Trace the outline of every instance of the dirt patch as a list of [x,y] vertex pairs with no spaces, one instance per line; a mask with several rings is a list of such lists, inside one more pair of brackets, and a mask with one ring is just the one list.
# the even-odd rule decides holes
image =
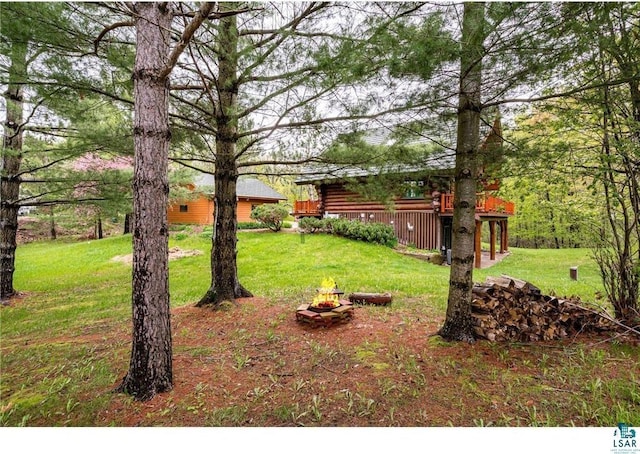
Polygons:
[[[169,249],[169,260],[175,260],[180,258],[196,256],[202,255],[204,251],[198,250],[184,250],[176,246]],[[115,256],[109,260],[112,262],[118,262],[130,265],[132,264],[133,254],[123,255]]]
[[[246,297],[226,310],[214,312],[189,306],[172,310],[174,389],[143,403],[135,403],[126,395],[116,395],[108,408],[96,415],[98,425],[135,426],[419,426],[467,426],[490,423],[496,425],[526,425],[542,423],[531,419],[533,412],[582,390],[584,377],[567,382],[560,374],[567,358],[556,354],[573,343],[501,344],[480,341],[473,345],[444,342],[434,334],[443,323],[442,315],[429,310],[417,316],[414,309],[366,306],[357,306],[352,321],[327,328],[311,328],[295,321],[295,304]],[[556,425],[568,424],[571,419],[576,425],[588,425],[590,421],[576,419],[564,401],[556,407],[569,413],[556,415]],[[124,360],[120,366],[122,376],[127,370]],[[545,375],[541,371],[541,361],[546,369]]]

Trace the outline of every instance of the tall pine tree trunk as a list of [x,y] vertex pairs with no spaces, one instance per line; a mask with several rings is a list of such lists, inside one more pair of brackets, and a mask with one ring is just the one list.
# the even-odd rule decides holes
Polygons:
[[131,233],[132,215],[132,213],[126,213],[124,219],[123,234],[127,234]]
[[101,217],[99,214],[96,220],[96,239],[103,239],[103,226],[102,222]]
[[50,206],[50,211],[49,216],[50,214],[49,224],[50,239],[55,240],[57,239],[57,234],[56,230],[55,225],[54,206]]
[[10,53],[11,63],[9,70],[9,76],[8,87],[4,94],[6,109],[7,109],[0,165],[0,299],[9,299],[15,292],[13,281],[15,266],[15,254],[17,246],[17,239],[20,181],[19,173],[22,159],[23,113],[23,85],[26,78],[26,72],[27,42],[13,42]]
[[484,3],[466,2],[464,6],[461,53],[460,87],[457,132],[452,250],[452,263],[450,275],[448,302],[445,322],[439,333],[444,339],[470,342],[474,342],[471,313],[472,290],[473,284],[475,214],[477,165],[479,142],[479,130],[481,106],[482,64],[484,30]]
[[165,74],[170,47],[170,32],[173,13],[167,3],[136,3],[136,57],[133,77],[134,83],[135,116],[134,125],[135,161],[133,186],[134,196],[132,305],[133,309],[133,334],[130,368],[118,390],[132,395],[139,400],[148,400],[156,394],[172,389],[172,351],[168,275],[168,233],[167,208],[169,187],[167,174],[170,134],[168,118],[169,78]]
[[[238,44],[238,32],[235,15],[220,19],[219,34],[218,84],[219,102],[215,117],[217,130],[216,140],[215,191],[214,199],[215,207],[214,235],[211,256],[211,286],[196,306],[217,306],[224,301],[234,301],[236,298],[253,296],[240,284],[237,274],[237,194],[236,187],[238,175],[236,159],[236,145],[238,138],[238,121],[236,116],[238,88],[237,70],[238,62],[237,48]],[[220,11],[231,10],[234,5],[221,3]]]

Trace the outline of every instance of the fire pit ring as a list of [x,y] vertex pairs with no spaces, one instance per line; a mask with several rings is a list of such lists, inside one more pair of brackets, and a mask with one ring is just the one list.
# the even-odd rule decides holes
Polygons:
[[326,312],[330,312],[339,307],[341,306],[331,307],[321,307],[310,305],[309,304],[308,310],[315,312],[321,313]]
[[324,326],[326,327],[335,324],[348,322],[353,316],[353,303],[339,298],[345,293],[339,289],[333,278],[325,278],[322,282],[321,288],[317,289],[317,294],[312,303],[300,305],[296,311],[296,321],[308,324],[313,327]]
[[[307,303],[300,305],[296,311],[296,321],[303,324],[306,324],[314,328],[319,327],[327,327],[348,322],[353,318],[354,310],[354,306],[350,301],[344,300],[339,300],[340,305],[334,308],[317,308],[311,307],[311,304]],[[316,311],[319,309],[322,311]]]

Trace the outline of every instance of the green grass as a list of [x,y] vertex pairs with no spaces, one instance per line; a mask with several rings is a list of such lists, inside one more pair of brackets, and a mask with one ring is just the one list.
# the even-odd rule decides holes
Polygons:
[[[269,297],[283,297],[300,296],[301,292],[314,293],[323,277],[332,276],[344,291],[392,292],[397,299],[425,297],[438,309],[445,308],[448,289],[449,268],[436,266],[398,254],[387,247],[357,242],[325,235],[297,235],[267,232],[239,232],[239,276],[244,285],[258,295]],[[131,272],[130,267],[109,260],[115,256],[131,253],[131,240],[129,235],[77,243],[51,242],[32,243],[18,248],[15,286],[22,291],[47,293],[47,300],[53,299],[57,311],[68,306],[63,301],[72,299],[84,309],[112,309],[122,306],[125,311],[129,310]],[[596,266],[585,249],[552,250],[512,249],[512,254],[495,267],[474,271],[474,281],[483,281],[487,275],[507,274],[530,281],[547,293],[553,292],[560,296],[578,295],[589,301],[594,301],[596,292],[603,292]],[[185,258],[170,263],[170,287],[172,303],[176,307],[191,303],[203,295],[210,283],[209,257],[211,241],[199,236],[190,236],[184,239],[171,239],[170,246],[178,246],[183,249],[200,249],[204,255]],[[570,266],[579,266],[579,281],[569,279]]]
[[[260,294],[272,297],[300,295],[301,291],[311,295],[324,277],[332,277],[341,289],[347,292],[365,291],[376,292],[390,291],[399,298],[433,296],[433,302],[442,308],[446,300],[444,289],[448,280],[448,270],[402,256],[383,246],[354,242],[350,240],[323,235],[302,235],[258,233],[249,233],[240,237],[239,247],[240,277],[245,286]],[[269,248],[269,253],[265,254],[265,246]],[[437,288],[437,294],[432,293]]]
[[[240,232],[238,245],[239,276],[243,285],[257,295],[275,299],[306,299],[313,294],[323,277],[333,277],[344,292],[392,292],[399,308],[407,301],[422,300],[438,311],[445,310],[448,290],[449,268],[437,266],[401,255],[384,246],[361,243],[325,235],[299,235],[265,232]],[[47,330],[51,335],[58,335],[104,321],[119,323],[130,317],[131,267],[111,260],[115,256],[132,253],[130,235],[75,243],[59,242],[40,242],[18,247],[15,287],[33,296],[28,304],[2,311],[2,336],[6,339],[18,333],[23,336]],[[492,268],[474,271],[474,281],[483,281],[487,275],[506,274],[530,281],[546,292],[561,296],[579,295],[584,301],[596,301],[596,292],[603,292],[596,267],[585,249],[553,250],[513,250],[511,255]],[[195,302],[204,294],[210,283],[209,255],[211,247],[210,240],[197,235],[177,240],[173,234],[169,245],[187,249],[200,249],[203,255],[170,261],[170,287],[172,306],[177,307]],[[579,266],[579,281],[569,279],[570,266]]]
[[[100,349],[73,340],[74,336],[114,336],[113,332],[129,336],[131,307],[131,266],[111,261],[112,257],[131,253],[130,235],[75,243],[61,241],[33,243],[18,247],[15,286],[25,298],[0,310],[1,367],[0,384],[0,425],[94,425],[98,414],[113,398],[109,391],[118,381],[113,364],[126,364],[129,346],[126,340]],[[240,232],[238,245],[239,277],[244,286],[269,301],[306,301],[325,277],[333,277],[344,292],[393,292],[394,307],[380,309],[381,318],[392,312],[408,314],[425,306],[442,315],[446,307],[449,268],[406,257],[386,247],[329,236],[263,232]],[[557,389],[567,383],[577,392],[558,399],[537,399],[535,408],[522,404],[516,416],[506,415],[503,421],[490,421],[493,425],[565,425],[567,408],[578,413],[578,423],[608,424],[639,417],[630,405],[640,404],[640,396],[622,375],[619,379],[597,381],[597,372],[638,360],[638,349],[622,345],[603,357],[581,347],[564,351],[540,364],[540,374],[548,373],[548,382]],[[596,267],[586,250],[513,250],[511,255],[492,268],[474,271],[474,281],[483,281],[487,275],[506,274],[530,281],[547,293],[579,296],[586,301],[593,301],[597,292],[603,292]],[[172,307],[194,304],[210,285],[209,255],[212,241],[201,235],[173,236],[169,246],[202,250],[205,254],[170,262],[170,290]],[[321,425],[326,418],[326,408],[333,402],[343,402],[350,414],[373,413],[379,406],[355,391],[336,395],[315,395],[307,401],[270,409],[283,421],[294,422],[306,413],[313,423]],[[374,347],[365,343],[353,355],[379,372],[399,368],[417,384],[426,380],[414,358],[399,345],[385,356],[378,353]],[[441,373],[482,398],[482,386],[474,384],[472,366],[482,362],[479,358],[443,363]],[[537,379],[502,374],[494,377],[506,384],[505,392],[517,401],[518,383],[537,395],[550,393],[537,389]],[[230,406],[212,412],[210,424],[240,424],[248,410],[243,406]],[[339,346],[312,342],[312,360],[329,361],[341,351]],[[408,389],[380,380],[390,396],[398,394],[398,404],[424,392],[419,388]],[[248,356],[239,349],[228,366],[240,371],[248,368]],[[512,359],[513,346],[495,345],[495,354],[506,362]],[[449,347],[425,339],[425,349],[445,349]],[[240,335],[251,336],[251,332],[230,333],[230,338],[241,347]],[[579,266],[579,281],[569,279],[570,266]],[[264,387],[256,384],[251,395],[257,403]],[[386,410],[390,425],[396,416],[394,405]],[[192,357],[202,356],[202,351],[193,348]],[[612,401],[618,406],[605,412]],[[476,420],[479,426],[489,421]],[[638,380],[637,370],[631,382]],[[536,357],[547,355],[536,351]]]

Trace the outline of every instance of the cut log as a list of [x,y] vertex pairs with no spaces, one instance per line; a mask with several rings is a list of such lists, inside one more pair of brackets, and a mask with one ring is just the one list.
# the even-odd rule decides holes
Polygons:
[[390,304],[392,301],[392,295],[389,293],[351,293],[348,298],[350,302],[355,303],[363,304],[384,305]]
[[511,292],[518,290],[526,294],[535,294],[540,295],[541,291],[538,287],[526,281],[502,274],[500,277],[492,277],[490,276],[486,278],[486,283],[495,287],[501,289]]

